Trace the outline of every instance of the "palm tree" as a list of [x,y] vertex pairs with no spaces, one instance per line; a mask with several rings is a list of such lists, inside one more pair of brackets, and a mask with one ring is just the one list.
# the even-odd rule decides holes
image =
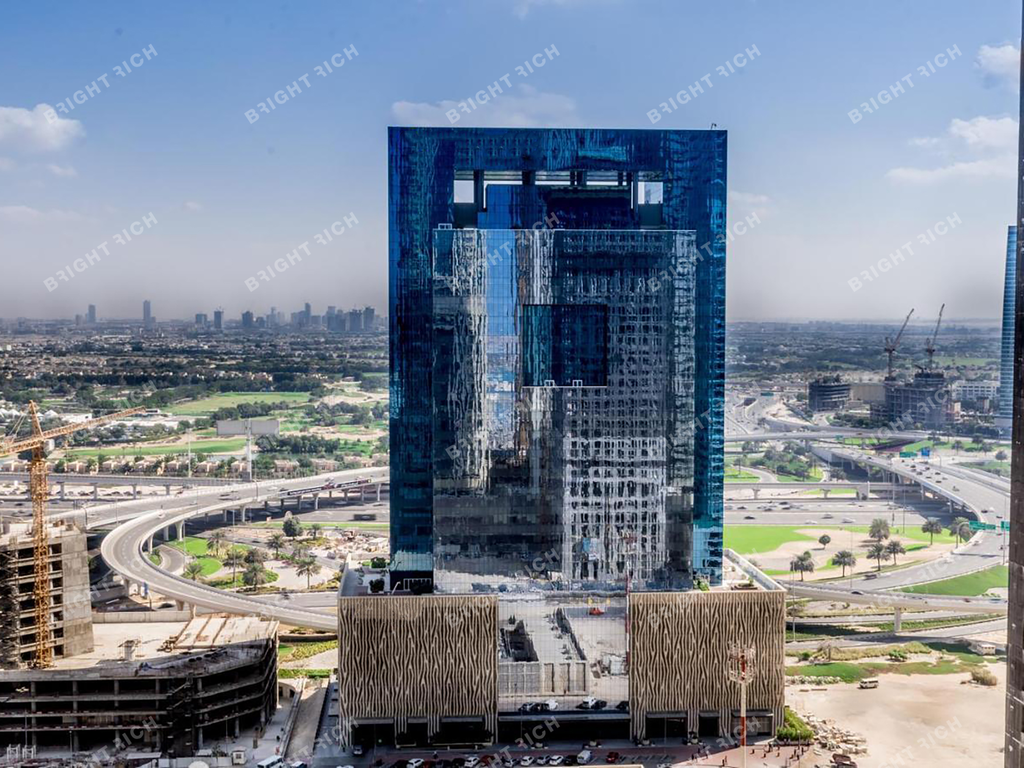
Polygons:
[[943,532],[944,528],[940,521],[931,517],[925,521],[921,528],[923,532],[930,534],[930,540],[929,547],[934,543],[934,535],[937,533],[941,534]]
[[203,569],[201,563],[197,560],[193,559],[186,564],[183,570],[183,574],[185,577],[195,581],[202,575]]
[[876,518],[871,523],[868,536],[876,541],[880,541],[889,538],[890,534],[889,527],[889,523],[883,518]]
[[322,526],[318,523],[313,523],[310,527],[311,538],[315,539],[319,538],[322,531]]
[[831,537],[826,534],[819,537],[818,541],[822,546],[823,549],[825,549],[831,541]]
[[313,557],[301,559],[296,566],[296,571],[297,575],[307,577],[307,590],[310,589],[310,582],[311,576],[315,575],[320,572],[321,567]]
[[280,551],[285,545],[285,537],[283,533],[275,532],[268,539],[268,545],[274,552],[276,560],[279,557]]
[[887,554],[891,555],[895,566],[897,563],[897,556],[906,553],[904,546],[897,540],[893,539],[887,543],[886,548]]
[[801,576],[801,581],[804,581],[804,572],[813,572],[815,568],[812,555],[809,551],[805,552],[792,559],[790,565],[790,570],[799,572]]
[[849,550],[843,550],[836,553],[831,559],[832,565],[842,566],[842,576],[845,577],[845,571],[847,567],[852,569],[856,564],[857,560],[853,552]]
[[949,527],[949,531],[955,540],[955,549],[960,542],[970,539],[971,534],[969,521],[963,517],[956,517]]
[[871,559],[875,559],[877,562],[877,570],[881,571],[881,565],[883,560],[888,560],[890,556],[887,551],[886,546],[877,542],[870,545],[867,555]]
[[232,568],[232,581],[234,582],[236,575],[237,568],[245,563],[245,557],[242,551],[235,549],[230,549],[223,558],[223,564]]
[[226,540],[226,534],[221,530],[217,529],[212,532],[207,538],[207,551],[212,553],[216,557],[220,550],[225,544]]
[[266,561],[267,555],[265,551],[256,547],[247,550],[244,556],[245,562],[252,564],[257,564],[262,566],[262,563]]
[[255,589],[269,581],[267,570],[259,563],[255,562],[251,562],[243,573],[242,579],[244,584]]

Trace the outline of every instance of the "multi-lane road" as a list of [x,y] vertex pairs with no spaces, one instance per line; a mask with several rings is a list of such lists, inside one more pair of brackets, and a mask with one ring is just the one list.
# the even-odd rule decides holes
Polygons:
[[319,487],[328,482],[347,483],[359,481],[367,485],[387,481],[387,467],[338,472],[295,480],[240,484],[219,488],[212,492],[201,490],[177,497],[135,502],[119,505],[117,510],[94,511],[89,523],[92,528],[115,523],[115,529],[105,537],[101,545],[101,554],[107,564],[128,582],[142,585],[149,590],[184,603],[218,611],[248,615],[263,615],[286,624],[331,631],[336,628],[336,616],[312,606],[325,607],[321,598],[311,599],[280,596],[248,596],[216,589],[171,573],[152,563],[144,549],[153,536],[168,528],[189,519],[278,499],[299,489]]

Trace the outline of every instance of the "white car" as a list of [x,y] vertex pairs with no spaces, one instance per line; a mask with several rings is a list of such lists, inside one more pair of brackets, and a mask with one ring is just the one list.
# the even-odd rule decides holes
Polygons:
[[564,760],[564,755],[556,755],[550,756],[549,763],[550,766],[559,766],[563,764]]
[[474,768],[480,763],[479,757],[472,755],[465,759],[465,768]]
[[843,518],[841,522],[844,524],[852,524],[856,521],[850,518]]
[[558,709],[559,703],[554,699],[548,699],[545,703],[549,711],[554,711]]
[[520,759],[520,765],[526,768],[533,764],[533,758],[530,755],[524,756]]
[[424,760],[420,758],[413,758],[408,761],[407,766],[409,768],[419,768],[424,764]]

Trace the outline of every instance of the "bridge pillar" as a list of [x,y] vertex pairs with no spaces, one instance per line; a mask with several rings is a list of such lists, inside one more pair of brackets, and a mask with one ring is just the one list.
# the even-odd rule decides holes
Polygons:
[[900,633],[902,626],[902,608],[896,606],[894,614],[894,633]]
[[164,540],[169,542],[173,539],[176,532],[176,526],[172,524],[165,529],[164,534]]
[[177,539],[182,540],[185,538],[184,533],[185,521],[180,521],[175,524],[177,529]]
[[228,520],[228,509],[225,509],[221,511],[222,522],[226,524],[227,524]]
[[831,489],[826,488],[822,488],[823,497],[827,500],[830,492],[831,492]]
[[361,485],[359,488],[360,500],[360,504],[364,503],[365,499],[365,485]]
[[268,515],[269,517],[269,507],[270,503],[268,498],[264,502],[264,510]]
[[133,499],[137,499],[138,497],[138,485],[133,483],[132,487],[133,495]]
[[247,506],[242,506],[240,510],[240,514],[241,522],[244,525],[247,521],[246,517],[247,513]]
[[760,490],[756,487],[752,489],[754,498],[755,500],[759,499],[759,496]]
[[165,484],[165,495],[170,497],[171,493],[171,485],[169,484]]
[[93,484],[93,498],[94,502],[99,500],[99,485],[97,484]]
[[61,501],[65,500],[66,490],[66,484],[63,480],[59,484],[59,497]]
[[319,494],[313,494],[313,510],[316,511],[319,509]]
[[383,484],[382,482],[377,484],[376,489],[376,501],[380,503],[381,497],[381,493]]
[[152,554],[154,551],[154,535],[150,535],[147,541],[147,546],[148,552]]

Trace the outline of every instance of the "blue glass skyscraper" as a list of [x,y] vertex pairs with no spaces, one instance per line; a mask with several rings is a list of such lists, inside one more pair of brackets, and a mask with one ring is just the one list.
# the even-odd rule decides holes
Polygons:
[[1013,392],[1015,309],[1016,287],[1016,274],[1017,228],[1012,225],[1008,227],[1004,287],[1001,339],[1001,354],[999,396],[999,409],[996,424],[1002,434],[1009,435],[1012,428],[1013,412]]
[[394,128],[389,130],[389,231],[392,580],[422,579],[443,592],[543,571],[580,588],[684,589],[699,575],[715,584],[721,579],[725,309],[726,133],[722,131]]

